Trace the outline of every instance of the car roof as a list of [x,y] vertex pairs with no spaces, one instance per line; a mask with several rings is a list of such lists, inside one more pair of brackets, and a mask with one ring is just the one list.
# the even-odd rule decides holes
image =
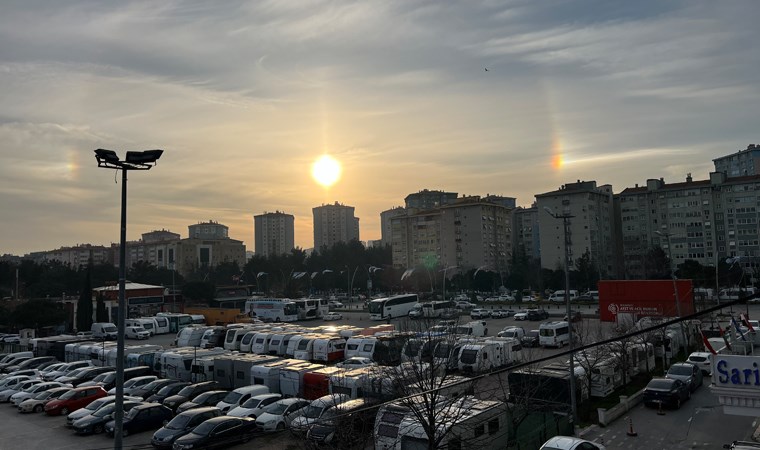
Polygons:
[[245,421],[245,419],[253,420],[249,418],[238,417],[232,416],[224,415],[222,416],[218,416],[207,420],[206,423],[215,424],[216,424],[230,420],[241,420]]
[[288,398],[282,399],[277,401],[276,403],[287,405],[289,405],[295,403],[299,401],[307,401],[308,403],[308,400],[302,398],[294,397],[290,397]]
[[214,406],[207,406],[203,407],[200,407],[187,410],[180,413],[177,415],[188,416],[193,416],[197,414],[200,414],[215,410],[217,410],[221,411],[220,409]]
[[583,439],[567,436],[554,436],[545,442],[542,447],[547,446],[551,446],[551,448],[555,448],[565,450],[573,449],[578,443],[590,442]]
[[152,402],[150,403],[146,403],[136,406],[135,409],[140,409],[138,410],[147,409],[158,407],[160,407],[168,409],[168,408],[159,403]]

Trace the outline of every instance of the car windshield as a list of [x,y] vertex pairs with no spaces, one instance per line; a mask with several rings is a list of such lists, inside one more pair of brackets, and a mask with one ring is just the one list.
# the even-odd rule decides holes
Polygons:
[[199,425],[194,429],[193,428],[193,433],[199,435],[203,436],[207,436],[215,427],[217,423],[207,421]]
[[104,417],[112,413],[113,413],[115,407],[115,403],[111,403],[96,410],[92,415],[96,417]]
[[319,406],[309,405],[306,409],[304,415],[305,417],[310,418],[319,418],[325,410],[325,406]]
[[287,410],[288,406],[287,404],[277,402],[268,406],[264,409],[264,412],[275,415],[281,415]]
[[114,326],[110,326],[106,327],[103,327],[103,331],[110,333],[115,332],[117,332],[117,328]]
[[693,371],[692,368],[685,366],[673,366],[668,370],[668,374],[671,375],[687,376],[691,375]]
[[175,388],[176,385],[170,385],[162,388],[158,391],[158,395],[163,396],[167,396],[171,394]]
[[109,375],[109,373],[102,373],[93,378],[92,382],[102,382],[106,380]]
[[151,382],[144,386],[143,387],[142,389],[144,389],[147,391],[151,391],[157,387],[162,385],[165,384],[166,380],[156,380]]
[[702,356],[690,356],[689,359],[690,361],[697,362],[703,362],[707,361],[707,358]]
[[254,398],[250,398],[241,405],[243,408],[247,408],[251,409],[256,408],[258,407],[262,400],[260,399]]
[[36,394],[33,398],[36,400],[42,400],[47,399],[51,394],[52,396],[53,391],[49,390],[47,391],[43,391],[39,393]]
[[133,408],[129,410],[130,411],[124,416],[129,419],[133,419],[137,416],[140,411],[140,409],[138,408]]
[[184,415],[186,414],[180,414],[172,419],[165,427],[165,428],[173,430],[183,430],[191,420],[193,416],[190,414]]
[[237,392],[233,391],[228,394],[227,394],[223,400],[225,403],[232,404],[236,404],[243,395],[244,394]]
[[69,391],[63,394],[58,398],[61,400],[65,400],[73,398],[78,392],[82,392],[81,391],[73,390],[71,391]]

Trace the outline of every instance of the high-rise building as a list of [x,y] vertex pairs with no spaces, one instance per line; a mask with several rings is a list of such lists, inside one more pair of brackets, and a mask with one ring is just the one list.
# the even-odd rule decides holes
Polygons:
[[454,192],[447,192],[425,189],[416,193],[410,194],[405,198],[405,207],[412,213],[423,210],[435,208],[455,202],[457,199],[458,194]]
[[288,253],[295,247],[294,238],[294,216],[277,211],[272,213],[266,213],[254,216],[254,234],[255,252],[257,255],[268,256],[279,255]]
[[348,242],[352,240],[359,240],[359,219],[354,216],[355,207],[340,204],[337,201],[333,204],[323,205],[313,208],[314,232],[314,250],[319,251],[323,246],[330,247],[339,242]]
[[756,175],[760,173],[760,145],[750,144],[747,148],[736,153],[720,157],[713,160],[716,172],[724,172],[728,178]]
[[529,259],[540,260],[540,240],[539,231],[538,208],[534,205],[529,208],[518,207],[513,211],[512,222],[512,230],[514,251],[522,250]]
[[385,211],[381,212],[380,216],[381,222],[381,237],[382,245],[391,245],[392,240],[391,237],[392,232],[391,219],[395,217],[401,216],[406,214],[407,210],[403,207],[398,206]]
[[614,273],[616,257],[615,246],[613,193],[611,185],[597,186],[595,181],[578,181],[574,183],[565,184],[559,190],[535,195],[539,228],[541,267],[553,270],[565,268],[565,243],[563,220],[552,217],[545,209],[550,209],[554,215],[570,215],[569,224],[568,242],[571,264],[587,253],[603,278],[608,278]]

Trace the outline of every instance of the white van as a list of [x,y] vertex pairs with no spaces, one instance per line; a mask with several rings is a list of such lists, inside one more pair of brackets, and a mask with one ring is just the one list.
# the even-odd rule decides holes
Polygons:
[[156,326],[154,318],[137,318],[135,319],[127,319],[125,322],[125,326],[130,327],[141,327],[150,333],[150,337],[156,334]]
[[[565,290],[558,290],[549,295],[548,301],[553,302],[565,302]],[[577,290],[569,290],[569,295],[570,301],[576,301],[579,295]]]
[[118,330],[115,324],[111,323],[92,323],[91,329],[94,338],[99,339],[107,339],[116,340],[117,338]]
[[539,344],[543,347],[555,347],[560,348],[569,343],[569,329],[568,322],[564,321],[551,321],[540,324],[539,329]]

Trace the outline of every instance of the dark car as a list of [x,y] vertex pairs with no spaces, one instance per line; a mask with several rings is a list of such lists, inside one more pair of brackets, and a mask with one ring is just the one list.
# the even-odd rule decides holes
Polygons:
[[132,396],[141,397],[145,399],[158,392],[162,388],[172,384],[180,383],[180,380],[166,379],[157,379],[140,388],[134,390],[131,394]]
[[161,403],[167,398],[171,396],[175,395],[185,387],[191,384],[188,382],[183,382],[179,381],[165,386],[160,389],[154,394],[150,396],[145,400],[149,402]]
[[[123,427],[122,434],[123,436],[144,431],[157,429],[163,425],[164,421],[169,421],[172,417],[172,411],[168,408],[157,403],[148,403],[136,406],[126,413],[123,419]],[[106,434],[111,438],[114,434],[115,421],[109,421],[105,427]]]
[[183,403],[205,392],[218,389],[219,387],[219,383],[215,381],[207,381],[188,385],[183,388],[176,394],[165,398],[162,404],[174,411]]
[[70,384],[76,387],[83,383],[93,380],[97,376],[103,373],[113,371],[116,369],[109,366],[102,366],[100,367],[89,367],[76,374],[69,377],[65,377],[55,380],[66,384]]
[[202,448],[206,449],[227,447],[233,444],[249,441],[256,433],[256,423],[254,419],[243,417],[220,416],[207,420],[199,425],[189,433],[177,439],[173,445],[173,449],[178,450],[182,450],[186,448]]
[[195,408],[206,406],[214,406],[226,397],[229,391],[223,390],[212,390],[199,394],[190,401],[184,402],[177,407],[176,412],[179,413]]
[[212,418],[222,416],[221,409],[211,406],[191,409],[180,413],[160,429],[155,432],[150,443],[157,448],[171,448],[176,439],[189,433],[196,427],[207,420]]
[[337,405],[324,413],[317,422],[312,425],[307,433],[307,439],[319,445],[326,444],[343,448],[365,448],[373,430],[377,409],[372,407],[380,401],[374,399],[364,398],[351,400]]
[[648,384],[643,392],[643,400],[646,406],[656,406],[660,404],[665,405],[673,406],[678,409],[682,403],[690,398],[691,392],[687,384],[679,380],[664,378],[653,378]]
[[[107,391],[113,389],[116,383],[116,371],[106,373],[102,373],[91,381],[94,382],[104,387]],[[153,369],[147,366],[138,366],[136,367],[126,368],[123,373],[124,377],[124,381],[126,381],[139,376],[149,375]]]
[[539,330],[529,330],[521,339],[521,344],[525,347],[539,347],[540,343]]
[[[572,322],[577,322],[582,320],[582,315],[580,311],[571,311],[570,313],[570,317]],[[566,314],[563,319],[564,321],[568,321],[568,315]]]
[[543,309],[531,309],[527,311],[527,320],[534,321],[538,321],[548,319],[549,315],[547,311]]
[[42,356],[40,357],[36,357],[25,360],[13,365],[8,366],[3,369],[3,372],[9,373],[14,371],[32,369],[41,369],[47,366],[58,362],[57,358],[53,356]]
[[703,374],[699,367],[693,364],[686,362],[688,363],[675,363],[669,368],[666,374],[666,378],[676,379],[686,383],[689,387],[691,392],[693,392],[703,384]]
[[[115,409],[115,402],[103,406],[90,414],[74,421],[71,426],[75,433],[80,434],[99,434],[104,431],[104,427],[112,418],[113,413]],[[134,407],[143,403],[134,401],[123,401],[123,410],[126,412],[130,410]]]

